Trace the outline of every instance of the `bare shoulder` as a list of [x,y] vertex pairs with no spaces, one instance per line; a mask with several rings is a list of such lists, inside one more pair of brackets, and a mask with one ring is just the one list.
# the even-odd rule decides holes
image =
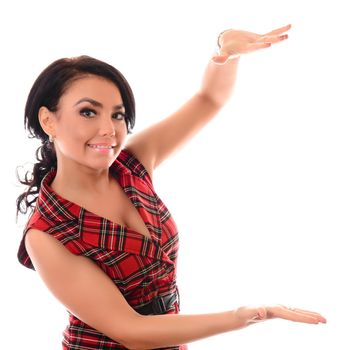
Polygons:
[[70,289],[65,289],[75,277],[84,271],[91,274],[90,270],[94,271],[98,267],[89,259],[82,256],[75,255],[71,252],[57,239],[48,233],[35,229],[30,229],[27,233],[25,239],[25,245],[29,256],[36,270],[48,288],[57,298],[65,303],[66,300],[70,298],[67,292]]
[[28,252],[29,256],[46,253],[48,250],[44,248],[49,248],[49,250],[55,250],[67,255],[71,254],[57,239],[53,237],[49,234],[40,230],[35,229],[31,229],[26,233],[25,240],[25,245]]
[[26,234],[25,240],[25,244],[28,254],[30,257],[36,270],[40,273],[45,266],[48,269],[53,268],[58,261],[69,263],[74,259],[74,255],[69,250],[65,248],[63,244],[59,242],[56,238],[45,232],[35,229],[30,229]]
[[140,161],[147,171],[151,178],[153,177],[153,173],[155,166],[155,158],[149,146],[149,142],[144,142],[142,141],[146,139],[146,137],[142,138],[137,134],[132,136],[132,137],[129,141],[126,147],[127,150],[132,154]]

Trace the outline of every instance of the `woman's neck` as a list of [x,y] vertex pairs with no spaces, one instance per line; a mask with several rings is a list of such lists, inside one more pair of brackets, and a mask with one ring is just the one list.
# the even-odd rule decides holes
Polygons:
[[92,196],[100,195],[108,192],[110,187],[111,177],[109,173],[109,169],[104,169],[98,170],[89,168],[85,166],[77,164],[60,164],[58,161],[57,166],[57,173],[50,187],[58,194],[67,199],[83,197],[87,195]]

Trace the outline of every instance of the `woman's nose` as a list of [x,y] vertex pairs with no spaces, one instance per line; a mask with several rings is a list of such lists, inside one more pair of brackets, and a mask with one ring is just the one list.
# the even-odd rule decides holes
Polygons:
[[112,119],[109,115],[108,117],[106,116],[107,117],[102,117],[100,121],[100,135],[103,136],[114,136],[115,134],[115,127]]

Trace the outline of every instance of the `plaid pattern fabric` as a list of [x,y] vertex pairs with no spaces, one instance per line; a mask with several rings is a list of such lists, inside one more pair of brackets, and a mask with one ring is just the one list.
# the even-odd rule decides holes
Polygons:
[[[61,242],[68,250],[77,255],[83,255],[91,259],[110,277],[132,307],[136,309],[148,303],[155,297],[177,292],[176,281],[176,263],[178,248],[178,235],[176,226],[167,208],[154,191],[151,179],[144,167],[134,156],[124,149],[109,170],[117,180],[141,216],[151,235],[149,238],[127,227],[114,223],[91,212],[61,197],[49,187],[55,176],[55,171],[49,172],[43,180],[35,209],[28,222],[18,252],[18,260],[26,267],[34,269],[24,245],[24,235],[29,229],[34,228],[47,232]],[[86,324],[73,315],[69,313],[69,324],[63,333],[63,349],[124,349],[126,348]],[[180,308],[177,301],[168,313],[178,313]],[[186,349],[184,345],[166,349]]]

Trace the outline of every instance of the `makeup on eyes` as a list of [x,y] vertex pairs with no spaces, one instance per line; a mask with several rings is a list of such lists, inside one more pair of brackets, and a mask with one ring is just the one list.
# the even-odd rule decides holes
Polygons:
[[[91,108],[87,107],[84,107],[80,109],[79,114],[88,119],[93,117],[98,114],[97,111]],[[112,118],[116,120],[125,120],[126,116],[124,111],[119,111],[112,114]],[[94,113],[93,114],[95,115],[91,115],[90,113]],[[90,115],[87,115],[88,113]]]
[[87,107],[84,107],[80,109],[79,114],[86,118],[92,118],[92,117],[90,114],[89,116],[84,114],[85,113],[91,113],[91,112],[96,115],[97,113],[96,111],[92,109]]
[[[113,112],[112,117],[117,120],[123,120],[126,118],[125,111],[123,104],[119,105],[117,105],[113,108],[115,112]],[[101,109],[103,108],[103,104],[95,100],[88,98],[83,98],[78,101],[75,105],[75,106],[82,103],[87,103]],[[86,118],[91,118],[94,116],[83,114],[86,113],[92,113],[96,115],[98,114],[97,111],[89,106],[85,106],[87,107],[81,107],[80,112],[79,110],[80,115],[81,115]]]

